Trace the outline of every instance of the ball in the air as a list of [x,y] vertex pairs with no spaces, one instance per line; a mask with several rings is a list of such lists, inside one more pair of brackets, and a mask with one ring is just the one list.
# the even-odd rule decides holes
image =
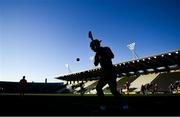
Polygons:
[[80,58],[76,58],[76,61],[80,61]]

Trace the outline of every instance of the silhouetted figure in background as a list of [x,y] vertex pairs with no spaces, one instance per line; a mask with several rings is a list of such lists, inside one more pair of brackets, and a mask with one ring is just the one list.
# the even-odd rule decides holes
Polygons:
[[169,88],[169,93],[173,93],[174,87],[172,83],[171,83],[168,88]]
[[150,84],[148,83],[145,88],[148,93],[150,90]]
[[20,80],[19,85],[20,83],[20,94],[23,95],[24,95],[25,92],[27,87],[27,79],[26,81],[25,76],[22,76],[24,77]]
[[179,81],[176,81],[173,85],[174,87],[174,91],[175,89],[177,93],[178,92],[179,86]]
[[4,89],[2,88],[4,87],[0,87],[0,93],[2,93]]
[[47,78],[45,78],[45,82],[47,85]]
[[158,83],[154,84],[154,92],[157,93],[159,88],[158,84],[156,84]]
[[110,89],[112,93],[115,97],[120,97],[121,95],[117,90],[117,86],[116,82],[117,74],[111,60],[112,59],[114,58],[114,55],[109,47],[101,47],[100,42],[102,42],[96,39],[94,40],[92,40],[90,44],[91,49],[95,52],[96,52],[94,63],[95,66],[98,66],[99,63],[101,67],[101,78],[100,78],[96,87],[98,97],[99,97],[101,102],[100,103],[100,109],[105,109],[105,107],[104,94],[102,88],[107,84],[108,84]]
[[152,83],[152,94],[156,93],[155,92],[155,85],[156,84]]
[[82,83],[84,82],[80,83],[80,91],[82,97],[85,92],[84,83]]
[[141,87],[141,91],[144,96],[145,94],[145,87],[142,83]]
[[129,90],[130,84],[128,81],[125,83],[125,89],[126,87],[127,94],[129,94]]

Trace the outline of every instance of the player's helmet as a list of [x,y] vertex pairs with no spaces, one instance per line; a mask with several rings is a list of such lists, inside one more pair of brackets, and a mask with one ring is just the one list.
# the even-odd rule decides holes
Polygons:
[[100,47],[101,40],[96,39],[92,41],[91,41],[90,46],[92,49],[94,45]]

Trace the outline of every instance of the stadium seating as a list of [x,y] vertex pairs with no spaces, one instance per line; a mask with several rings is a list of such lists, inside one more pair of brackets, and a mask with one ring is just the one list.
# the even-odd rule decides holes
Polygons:
[[159,87],[159,91],[165,91],[165,92],[169,90],[168,88],[171,82],[172,84],[176,81],[180,81],[180,72],[176,71],[175,72],[165,73],[163,73],[159,74],[157,78],[152,81],[152,83],[155,83],[153,84],[157,83]]
[[153,74],[142,75],[140,76],[130,84],[130,88],[135,88],[134,92],[135,91],[136,92],[140,91],[141,87],[141,85],[144,85],[152,82],[159,74],[160,73],[151,73]]

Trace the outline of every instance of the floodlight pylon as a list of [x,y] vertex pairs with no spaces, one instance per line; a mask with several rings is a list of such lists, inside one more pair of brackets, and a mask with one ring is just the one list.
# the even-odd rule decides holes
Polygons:
[[138,59],[139,58],[136,52],[135,51],[135,42],[132,43],[127,45],[127,46],[132,53],[133,55],[133,59]]
[[65,64],[66,69],[67,67],[68,73],[71,73],[71,70],[69,64]]

